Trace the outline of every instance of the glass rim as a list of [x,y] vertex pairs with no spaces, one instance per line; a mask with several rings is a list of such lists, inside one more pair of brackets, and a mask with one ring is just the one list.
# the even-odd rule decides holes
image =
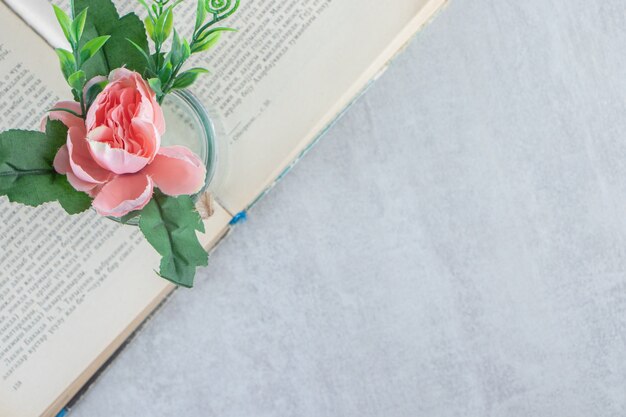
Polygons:
[[176,90],[171,94],[177,96],[191,108],[193,109],[196,117],[200,123],[204,137],[202,142],[207,146],[206,156],[204,162],[207,170],[204,187],[192,197],[196,198],[204,192],[208,188],[214,177],[216,172],[217,159],[216,140],[216,131],[214,123],[210,117],[208,112],[203,103],[199,100],[197,96],[187,89]]

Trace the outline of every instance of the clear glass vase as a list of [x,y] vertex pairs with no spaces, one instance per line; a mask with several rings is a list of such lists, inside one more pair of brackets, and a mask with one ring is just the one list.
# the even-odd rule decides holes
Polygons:
[[[187,147],[200,157],[206,167],[206,178],[204,188],[193,196],[194,201],[210,188],[217,170],[217,145],[215,125],[206,108],[192,93],[186,90],[178,90],[165,96],[162,106],[166,124],[166,131],[161,140],[161,147],[177,145]],[[139,225],[139,217],[134,217],[124,223],[131,225]],[[115,221],[122,222],[120,218],[110,217]]]

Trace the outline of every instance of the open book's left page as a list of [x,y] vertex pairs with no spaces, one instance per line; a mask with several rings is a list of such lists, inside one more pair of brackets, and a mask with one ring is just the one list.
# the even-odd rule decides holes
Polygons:
[[[137,228],[123,226],[97,216],[92,211],[76,216],[67,216],[55,203],[34,209],[10,204],[6,198],[0,196],[0,416],[38,417],[55,415],[97,369],[106,358],[156,305],[174,288],[155,275],[160,260],[158,255],[144,240]],[[4,4],[0,3],[0,130],[11,128],[36,129],[43,114],[54,102],[67,95],[69,90],[60,74],[54,51]],[[207,224],[206,245],[226,228],[230,217],[218,206],[216,213]]]

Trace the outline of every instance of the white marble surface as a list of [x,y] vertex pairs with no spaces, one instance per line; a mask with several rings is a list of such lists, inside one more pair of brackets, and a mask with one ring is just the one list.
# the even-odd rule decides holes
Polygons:
[[250,222],[240,227],[218,250],[193,291],[179,291],[113,365],[72,412],[70,417],[151,416],[219,417],[530,416],[626,416],[626,14],[623,0],[525,0],[453,0],[450,6],[426,29],[391,69],[339,123],[310,155],[251,214]]

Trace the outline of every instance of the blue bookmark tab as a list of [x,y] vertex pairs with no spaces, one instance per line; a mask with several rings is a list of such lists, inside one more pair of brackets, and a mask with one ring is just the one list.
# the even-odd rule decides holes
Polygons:
[[63,417],[67,416],[68,410],[66,409],[62,409],[64,410],[61,410],[57,416],[58,417]]
[[231,220],[229,224],[231,225],[235,225],[239,223],[243,222],[247,220],[247,213],[246,211],[242,211],[234,216],[232,220]]

